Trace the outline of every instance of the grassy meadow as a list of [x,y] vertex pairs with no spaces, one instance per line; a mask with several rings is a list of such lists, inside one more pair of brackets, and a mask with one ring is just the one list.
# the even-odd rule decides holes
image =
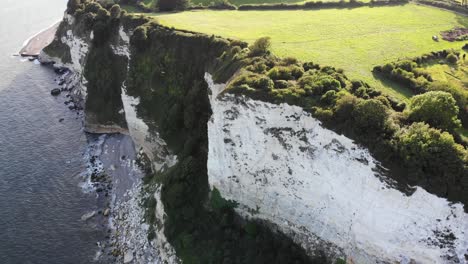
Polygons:
[[[305,1],[303,0],[229,0],[229,2],[235,5],[252,4],[264,4],[279,3],[300,3]],[[197,4],[210,5],[211,2],[218,2],[215,0],[193,0],[191,1],[193,4]]]
[[412,4],[402,6],[343,9],[276,11],[213,11],[207,10],[176,13],[154,14],[160,23],[168,26],[243,40],[251,43],[259,37],[268,36],[272,38],[272,51],[279,56],[293,56],[305,61],[313,61],[320,64],[343,68],[349,77],[363,79],[375,87],[400,98],[412,96],[410,91],[392,83],[379,81],[373,77],[371,71],[374,66],[397,60],[401,58],[418,56],[425,53],[451,48],[460,48],[464,44],[460,42],[432,41],[431,36],[436,35],[441,31],[468,24],[468,18],[451,12],[429,7]]

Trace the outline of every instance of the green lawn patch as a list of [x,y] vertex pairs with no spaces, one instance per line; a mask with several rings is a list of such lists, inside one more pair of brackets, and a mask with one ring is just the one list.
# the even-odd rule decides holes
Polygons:
[[[300,3],[305,1],[303,0],[229,0],[229,2],[237,6],[245,4],[263,4],[282,3]],[[219,2],[219,0],[192,0],[191,2],[194,4],[198,4],[209,5],[213,2]]]
[[373,77],[371,70],[374,66],[397,60],[403,57],[412,57],[435,50],[441,50],[449,48],[460,48],[463,43],[454,43],[443,41],[435,42],[430,37],[444,30],[463,25],[468,23],[468,18],[454,13],[434,8],[412,4],[401,6],[345,9],[311,10],[277,11],[211,11],[207,10],[165,14],[154,14],[163,25],[244,40],[250,43],[262,36],[269,36],[272,40],[272,51],[279,56],[293,56],[305,61],[310,60],[323,65],[331,65],[344,69],[349,77],[362,79],[379,89],[401,98],[408,97],[412,94],[410,90],[387,82],[379,81]]
[[[455,86],[461,89],[467,89],[463,87],[468,87],[468,59],[460,59],[457,64],[439,63],[434,63],[426,65],[426,69],[431,75],[435,81],[441,81],[450,83]],[[462,52],[460,58],[463,54],[467,54],[464,52]]]

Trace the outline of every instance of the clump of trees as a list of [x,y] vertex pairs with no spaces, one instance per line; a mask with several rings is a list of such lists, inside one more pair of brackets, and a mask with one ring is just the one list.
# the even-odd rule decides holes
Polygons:
[[454,131],[454,129],[459,128],[461,124],[460,120],[458,118],[459,109],[455,100],[451,94],[441,91],[433,91],[412,97],[408,112],[408,119],[413,122],[425,122],[433,127],[448,131]]
[[449,53],[446,58],[447,61],[452,64],[456,64],[458,62],[458,58],[457,55],[456,55],[453,53]]
[[430,190],[446,197],[467,203],[466,192],[466,188],[468,188],[467,173],[467,167],[468,159],[467,150],[462,145],[456,144],[451,134],[429,126],[428,124],[417,122],[400,130],[395,137],[397,152],[408,169],[408,177],[412,177],[414,182],[427,182],[431,183]]
[[417,63],[411,60],[405,60],[392,63],[388,63],[382,66],[376,66],[373,71],[380,74],[401,84],[411,89],[416,93],[421,93],[425,91],[428,84],[433,81],[433,80],[429,73],[420,68]]
[[263,37],[258,39],[249,47],[250,49],[250,55],[253,56],[258,56],[267,55],[271,46],[271,38],[269,37]]

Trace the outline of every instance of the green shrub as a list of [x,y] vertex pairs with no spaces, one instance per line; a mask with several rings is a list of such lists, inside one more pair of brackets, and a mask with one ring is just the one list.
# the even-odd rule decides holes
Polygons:
[[141,49],[143,49],[145,45],[148,38],[147,31],[147,27],[145,26],[140,26],[135,29],[131,39],[132,44]]
[[258,39],[249,47],[250,51],[250,56],[261,56],[269,53],[269,50],[271,46],[271,38],[269,37],[263,37]]
[[327,122],[331,121],[333,118],[333,111],[329,109],[324,109],[319,107],[317,108],[316,108],[314,112],[314,116],[322,121]]
[[339,91],[341,88],[341,83],[329,75],[319,73],[319,74],[310,75],[306,75],[299,79],[298,83],[308,94],[313,95],[322,95],[328,91]]
[[102,8],[99,4],[95,2],[90,2],[92,3],[87,3],[85,8],[85,12],[90,13],[92,13],[97,14],[100,9],[102,9]]
[[365,86],[364,85],[363,81],[359,80],[351,80],[351,89],[354,91],[361,87]]
[[394,69],[394,65],[390,63],[385,64],[382,68],[382,71],[387,74],[390,74]]
[[377,100],[378,100],[384,105],[388,108],[391,108],[391,104],[387,97],[381,95],[374,98]]
[[274,87],[274,82],[269,78],[265,76],[266,77],[261,77],[256,81],[255,86],[257,88],[265,90],[272,90]]
[[430,91],[442,91],[450,93],[454,98],[456,101],[459,108],[459,116],[464,126],[468,126],[468,92],[467,90],[459,89],[451,84],[447,82],[433,82],[428,85],[427,89]]
[[416,66],[418,65],[414,62],[410,60],[402,60],[404,61],[399,61],[396,63],[396,67],[399,68],[400,68],[408,72],[412,72],[414,68],[418,67]]
[[352,114],[355,122],[355,126],[358,131],[357,132],[362,135],[372,133],[379,134],[385,131],[387,127],[387,122],[389,115],[388,109],[381,101],[374,99],[368,100],[362,100],[358,102]]
[[268,68],[268,67],[265,63],[260,61],[261,62],[257,62],[252,65],[247,66],[246,69],[246,70],[251,71],[253,72],[262,74],[266,72]]
[[446,58],[447,61],[452,64],[456,64],[458,60],[458,58],[455,54],[451,53],[449,53]]
[[328,91],[322,96],[320,100],[323,104],[328,105],[334,105],[338,97],[337,94],[337,92],[333,90],[329,90],[331,91]]
[[298,59],[293,57],[286,57],[281,59],[281,65],[286,66],[293,65],[294,63],[294,65],[299,63]]
[[237,204],[235,201],[229,201],[223,198],[220,193],[216,188],[213,188],[212,192],[211,190],[211,195],[210,204],[213,209],[218,210],[224,210],[236,208]]
[[100,8],[98,11],[96,18],[96,19],[105,23],[107,23],[107,22],[110,17],[110,12],[103,8]]
[[70,14],[75,14],[76,10],[81,6],[81,0],[69,0],[67,4],[67,13]]
[[337,121],[337,123],[343,123],[350,120],[352,118],[352,114],[357,105],[360,100],[356,97],[350,94],[345,94],[345,95],[337,99],[336,104],[334,110],[334,114]]
[[268,75],[271,79],[276,80],[292,80],[300,78],[304,73],[303,69],[300,67],[293,65],[289,66],[277,66],[271,69],[268,73]]
[[408,111],[408,120],[416,122],[425,122],[436,128],[452,131],[460,126],[460,122],[457,117],[459,110],[455,100],[452,95],[446,92],[438,91],[433,91],[418,95],[411,98],[411,102]]
[[429,125],[422,123],[414,123],[409,127],[402,130],[397,134],[397,145],[398,151],[404,163],[416,173],[420,177],[434,177],[425,179],[439,184],[434,188],[446,188],[448,182],[456,182],[466,171],[463,164],[467,162],[467,151],[460,145],[456,144],[452,135],[437,129],[429,127]]
[[336,260],[335,264],[346,264],[347,263],[346,260],[340,258]]
[[114,19],[118,19],[120,17],[122,9],[121,11],[121,9],[119,5],[113,5],[110,10],[111,17]]
[[312,62],[307,62],[303,64],[304,71],[306,71],[307,73],[307,71],[315,69],[318,70],[320,69],[320,65],[316,64],[315,64]]
[[288,81],[284,80],[277,80],[275,81],[274,82],[274,87],[278,89],[284,89],[289,87],[290,85]]
[[242,75],[241,75],[236,78],[232,81],[232,86],[235,87],[239,87],[242,85],[247,85],[248,87],[263,90],[272,90],[274,87],[274,83],[271,79],[264,75],[252,73],[247,73]]

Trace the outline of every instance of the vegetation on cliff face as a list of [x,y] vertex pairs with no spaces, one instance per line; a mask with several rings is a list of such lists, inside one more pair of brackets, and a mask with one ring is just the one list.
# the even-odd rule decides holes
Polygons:
[[66,44],[62,43],[62,42],[58,37],[66,35],[66,29],[67,23],[64,21],[62,21],[59,26],[56,33],[56,38],[52,42],[51,44],[44,48],[44,52],[50,56],[57,58],[60,58],[61,62],[67,64],[72,62],[72,60],[70,50]]

